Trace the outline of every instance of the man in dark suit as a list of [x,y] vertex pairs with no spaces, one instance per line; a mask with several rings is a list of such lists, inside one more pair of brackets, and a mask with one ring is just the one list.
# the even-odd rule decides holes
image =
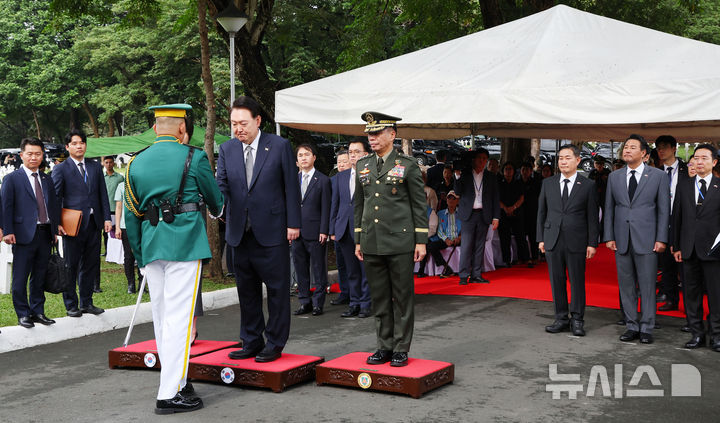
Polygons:
[[697,176],[693,178],[682,178],[678,183],[673,209],[673,252],[675,259],[683,264],[684,278],[684,303],[689,327],[693,337],[685,344],[685,348],[697,348],[706,345],[706,332],[703,320],[703,293],[707,292],[709,311],[709,324],[710,346],[715,352],[720,352],[720,259],[715,255],[709,254],[717,236],[720,232],[720,179],[712,174],[712,169],[718,162],[717,150],[711,144],[703,144],[695,148],[694,159]]
[[[21,157],[23,164],[19,169],[3,178],[1,197],[2,201],[2,215],[7,217],[3,222],[4,241],[12,246],[13,258],[12,291],[13,306],[18,317],[18,324],[26,328],[34,327],[34,321],[46,325],[56,323],[45,316],[44,307],[45,300],[44,287],[51,244],[56,238],[60,216],[60,208],[51,178],[38,169],[43,159],[44,146],[42,142],[35,138],[26,138],[21,141]],[[28,299],[28,275],[30,291]]]
[[[627,329],[620,337],[620,341],[631,341],[639,338],[641,343],[653,343],[652,331],[655,325],[656,299],[657,253],[662,253],[665,249],[668,241],[670,202],[670,196],[667,176],[663,171],[645,164],[644,160],[648,150],[648,144],[641,135],[632,134],[626,141],[623,148],[623,156],[626,166],[610,174],[607,186],[603,237],[607,247],[615,253],[620,293]],[[638,296],[638,287],[641,300],[641,315],[637,312]]]
[[[329,228],[331,193],[330,179],[314,168],[316,154],[313,146],[309,144],[302,144],[296,148],[297,163],[301,171],[298,176],[301,193],[301,216],[302,216],[300,237],[292,242],[292,251],[298,283],[298,299],[301,305],[293,314],[298,315],[310,313],[314,316],[322,315],[328,282],[327,273],[327,244]],[[311,282],[310,275],[311,271],[315,282],[315,291],[311,294],[310,288]]]
[[[81,131],[76,129],[65,135],[65,146],[71,157],[54,167],[52,174],[55,189],[62,208],[78,210],[82,212],[82,218],[79,230],[76,236],[64,236],[64,251],[70,280],[77,281],[79,296],[74,289],[63,294],[64,301],[68,316],[79,317],[84,313],[101,314],[104,310],[94,305],[92,297],[94,287],[98,284],[97,279],[100,273],[100,228],[107,232],[112,229],[108,197],[101,165],[93,160],[85,159],[86,143],[86,135]],[[61,226],[60,233],[66,235]]]
[[353,199],[355,191],[356,174],[356,166],[358,159],[364,157],[370,152],[370,148],[366,140],[358,139],[349,142],[348,151],[350,162],[350,168],[335,175],[335,188],[332,194],[331,209],[330,232],[331,239],[335,242],[345,262],[348,278],[349,307],[340,317],[355,317],[366,318],[371,315],[371,304],[369,287],[363,264],[355,255],[354,222],[354,204]]
[[426,173],[427,179],[426,185],[430,187],[434,188],[442,182],[443,178],[443,172],[445,167],[445,163],[447,158],[447,151],[441,149],[436,152],[435,155],[437,162],[436,164],[427,169]]
[[[672,213],[675,194],[678,181],[688,177],[687,168],[684,162],[680,159],[676,157],[677,143],[676,139],[669,135],[662,135],[656,139],[655,143],[662,169],[667,175],[670,192],[671,213]],[[679,265],[675,260],[669,248],[658,256],[660,266],[662,270],[662,277],[657,300],[657,304],[664,303],[657,309],[661,311],[677,310],[679,302],[679,286],[678,275],[681,270]],[[673,231],[669,231],[669,245],[673,245]]]
[[460,286],[469,283],[489,283],[481,274],[483,267],[486,236],[489,226],[497,231],[500,215],[500,204],[497,186],[498,182],[497,177],[484,170],[490,155],[486,149],[481,148],[470,153],[471,168],[465,169],[460,177],[455,183],[455,191],[460,197],[457,214],[461,221],[461,229],[460,282]]
[[[577,173],[577,167],[581,161],[579,148],[571,144],[566,144],[558,151],[558,166],[561,173],[543,180],[538,203],[538,212],[536,221],[538,246],[540,251],[546,254],[555,310],[555,320],[553,324],[544,328],[548,333],[557,333],[571,328],[574,336],[584,336],[585,284],[585,261],[595,255],[598,244],[598,227],[599,219],[597,199],[594,182]],[[567,275],[569,276],[572,299],[568,308]],[[568,322],[568,310],[571,316]]]
[[[217,169],[217,182],[226,199],[226,241],[233,249],[234,268],[241,312],[241,337],[243,349],[229,353],[231,359],[243,359],[253,357],[259,362],[273,361],[280,357],[289,335],[290,319],[290,256],[288,243],[298,239],[301,225],[300,188],[298,181],[298,171],[289,141],[278,136],[260,131],[261,119],[259,103],[248,97],[239,97],[232,103],[231,124],[234,138],[220,146]],[[266,285],[269,317],[266,325],[263,312],[263,281]]]

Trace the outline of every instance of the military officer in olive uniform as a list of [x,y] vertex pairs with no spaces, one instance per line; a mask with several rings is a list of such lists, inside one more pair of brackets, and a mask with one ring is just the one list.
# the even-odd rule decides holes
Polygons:
[[401,119],[374,112],[365,112],[361,118],[367,122],[365,129],[373,154],[358,160],[356,167],[356,189],[354,197],[354,216],[356,251],[357,257],[364,262],[376,323],[378,350],[366,360],[368,364],[382,364],[390,361],[391,366],[399,367],[407,365],[414,324],[414,295],[413,264],[425,258],[428,235],[428,222],[426,212],[426,203],[421,172],[414,158],[397,152],[392,146],[397,133],[396,122]]
[[158,352],[162,365],[155,412],[161,414],[190,411],[202,408],[203,404],[187,379],[192,324],[203,260],[211,256],[203,215],[207,206],[211,214],[218,216],[225,200],[216,183],[206,155],[203,151],[180,143],[187,132],[186,111],[192,107],[183,103],[151,107],[155,113],[154,129],[157,135],[155,143],[134,157],[127,167],[124,199],[127,236],[133,253],[147,280],[150,292],[154,329]]

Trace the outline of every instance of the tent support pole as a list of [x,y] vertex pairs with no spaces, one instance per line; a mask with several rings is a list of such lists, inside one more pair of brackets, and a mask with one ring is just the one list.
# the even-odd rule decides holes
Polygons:
[[280,136],[281,134],[280,128],[280,124],[278,123],[276,123],[276,135]]

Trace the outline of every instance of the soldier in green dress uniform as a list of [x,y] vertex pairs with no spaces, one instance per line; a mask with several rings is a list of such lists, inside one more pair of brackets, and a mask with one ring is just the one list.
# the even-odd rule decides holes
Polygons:
[[374,153],[359,160],[356,166],[356,189],[354,197],[354,215],[356,254],[360,260],[364,261],[376,323],[378,350],[366,360],[368,364],[383,364],[389,361],[392,366],[398,367],[407,365],[414,324],[414,286],[413,271],[414,263],[424,259],[428,234],[428,226],[425,197],[421,172],[414,158],[397,152],[392,146],[397,133],[396,123],[399,118],[375,112],[365,112],[362,117],[366,124],[369,143]]
[[155,411],[158,415],[200,409],[204,405],[187,379],[192,323],[203,259],[211,257],[203,215],[206,205],[212,215],[218,216],[225,200],[216,183],[206,155],[203,151],[180,143],[186,133],[186,111],[192,107],[185,104],[153,106],[156,122],[153,127],[157,135],[155,143],[135,156],[127,166],[124,199],[127,236],[133,253],[148,282],[150,294],[156,343],[162,367]]

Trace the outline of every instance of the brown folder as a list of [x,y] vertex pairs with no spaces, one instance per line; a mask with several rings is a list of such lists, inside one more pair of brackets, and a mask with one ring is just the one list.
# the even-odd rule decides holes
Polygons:
[[68,236],[77,236],[80,226],[82,219],[82,211],[80,210],[69,209],[63,208],[61,214],[61,224],[63,228]]

